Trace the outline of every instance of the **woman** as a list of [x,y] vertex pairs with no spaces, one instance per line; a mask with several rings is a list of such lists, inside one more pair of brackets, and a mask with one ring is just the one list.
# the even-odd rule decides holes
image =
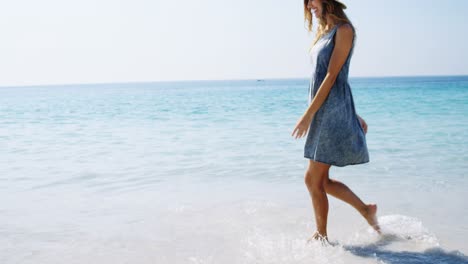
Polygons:
[[296,139],[307,135],[304,152],[304,157],[309,159],[309,165],[305,175],[305,182],[311,197],[314,210],[317,230],[313,235],[312,239],[328,240],[327,233],[328,200],[327,193],[353,206],[377,232],[381,233],[376,218],[377,205],[373,204],[366,204],[343,183],[329,178],[329,170],[332,165],[341,167],[349,165],[361,164],[369,162],[369,156],[366,141],[367,125],[365,121],[356,114],[353,99],[348,81],[349,66],[355,40],[355,29],[344,12],[345,6],[341,1],[333,0],[304,0],[305,19],[308,24],[308,30],[312,32],[312,11],[318,21],[318,30],[310,54],[313,67],[309,90],[309,106],[294,128],[292,135]]

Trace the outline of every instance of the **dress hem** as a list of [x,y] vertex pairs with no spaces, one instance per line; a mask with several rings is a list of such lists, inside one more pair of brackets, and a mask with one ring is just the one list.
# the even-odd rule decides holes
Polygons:
[[351,163],[346,163],[342,164],[334,162],[330,162],[318,160],[308,156],[304,156],[304,158],[305,158],[322,163],[339,167],[344,167],[350,165],[357,165],[362,164],[369,163],[369,160],[361,162]]

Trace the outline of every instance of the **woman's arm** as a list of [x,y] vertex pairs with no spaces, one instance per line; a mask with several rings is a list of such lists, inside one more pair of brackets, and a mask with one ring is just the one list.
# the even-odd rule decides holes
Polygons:
[[327,97],[338,75],[348,56],[351,49],[354,36],[353,28],[348,24],[338,27],[335,38],[335,46],[332,53],[328,67],[327,73],[314,98],[306,111],[297,124],[293,131],[292,136],[296,133],[295,138],[300,138],[306,134],[314,115],[322,105]]
[[335,46],[331,56],[329,64],[327,73],[312,102],[306,111],[306,115],[310,115],[313,116],[320,108],[327,97],[336,80],[337,77],[349,54],[351,48],[354,35],[353,29],[349,24],[345,24],[337,29],[336,36]]

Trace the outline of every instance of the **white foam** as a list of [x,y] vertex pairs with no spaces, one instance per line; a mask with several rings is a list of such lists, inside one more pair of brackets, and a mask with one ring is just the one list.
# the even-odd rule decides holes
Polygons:
[[427,229],[419,219],[413,217],[401,215],[386,215],[378,218],[379,223],[382,231],[382,235],[377,235],[369,226],[364,230],[357,231],[348,241],[349,245],[371,245],[386,249],[397,250],[416,251],[420,252],[432,248],[440,246],[437,237]]

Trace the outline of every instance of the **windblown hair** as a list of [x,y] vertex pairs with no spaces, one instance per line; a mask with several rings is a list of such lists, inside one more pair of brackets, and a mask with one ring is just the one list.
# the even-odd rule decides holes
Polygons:
[[[328,16],[333,19],[337,23],[347,23],[351,25],[355,31],[354,27],[345,13],[343,7],[340,3],[333,0],[322,0],[323,7],[322,14],[322,18]],[[313,16],[311,10],[307,9],[308,0],[304,0],[304,9],[305,21],[308,31],[312,33],[313,23]],[[314,41],[313,40],[314,45],[325,33],[326,19],[318,19],[318,26]]]

